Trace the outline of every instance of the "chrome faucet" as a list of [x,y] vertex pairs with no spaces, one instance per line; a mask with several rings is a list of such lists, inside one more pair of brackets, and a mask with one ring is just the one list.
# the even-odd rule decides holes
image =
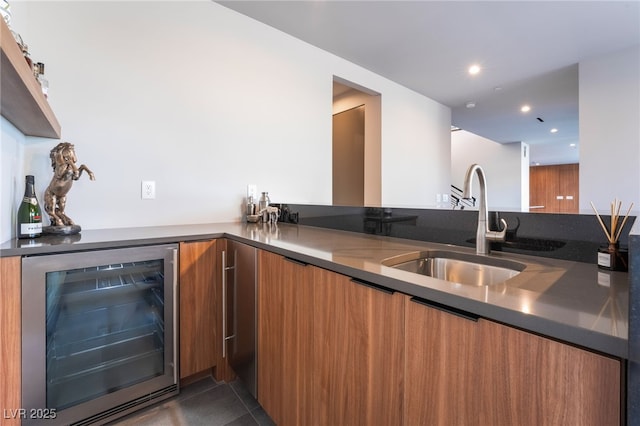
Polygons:
[[502,231],[490,231],[488,225],[487,197],[486,180],[484,172],[480,165],[476,164],[472,164],[467,170],[464,182],[463,198],[468,199],[472,198],[472,183],[473,175],[477,173],[480,187],[478,223],[476,235],[476,254],[490,254],[490,241],[504,241],[506,236],[507,224],[505,220],[501,218]]

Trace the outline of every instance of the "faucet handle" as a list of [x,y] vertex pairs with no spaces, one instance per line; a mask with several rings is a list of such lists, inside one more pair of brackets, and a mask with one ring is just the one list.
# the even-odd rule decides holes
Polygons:
[[506,223],[505,219],[500,219],[500,221],[502,225],[502,230],[500,231],[493,231],[487,230],[485,234],[485,236],[486,240],[493,241],[505,241],[506,237],[507,225],[507,221]]

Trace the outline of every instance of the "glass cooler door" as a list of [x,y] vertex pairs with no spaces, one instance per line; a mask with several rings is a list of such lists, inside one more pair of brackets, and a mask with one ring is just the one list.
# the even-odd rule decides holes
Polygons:
[[151,260],[146,261],[105,265],[46,273],[46,387],[47,408],[62,409],[164,374],[164,329],[163,260]]

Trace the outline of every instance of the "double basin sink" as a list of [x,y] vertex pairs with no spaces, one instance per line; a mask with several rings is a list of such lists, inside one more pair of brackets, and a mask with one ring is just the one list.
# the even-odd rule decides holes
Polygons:
[[445,250],[426,250],[428,251],[412,252],[383,260],[382,264],[389,267],[456,283],[474,286],[489,286],[503,283],[523,271],[527,265],[516,261],[492,257]]

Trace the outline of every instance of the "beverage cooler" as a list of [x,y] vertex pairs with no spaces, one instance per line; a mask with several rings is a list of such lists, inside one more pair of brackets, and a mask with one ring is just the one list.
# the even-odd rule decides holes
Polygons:
[[102,423],[178,393],[177,348],[177,244],[91,251],[24,257],[22,263],[22,398],[24,410],[23,424],[83,424]]

